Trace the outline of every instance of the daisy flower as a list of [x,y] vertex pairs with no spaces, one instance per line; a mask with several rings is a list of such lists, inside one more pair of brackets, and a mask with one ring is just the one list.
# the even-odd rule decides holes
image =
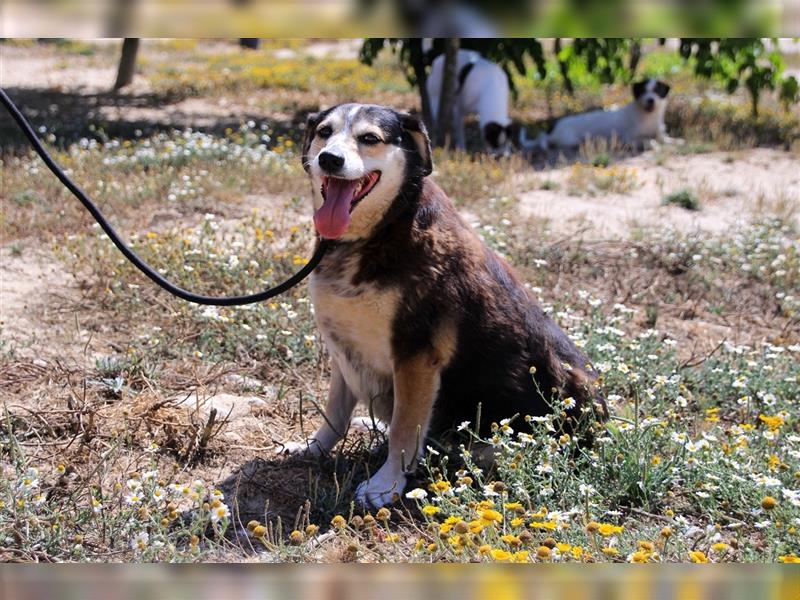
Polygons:
[[149,539],[149,534],[146,532],[140,532],[131,540],[131,548],[140,552],[144,551],[148,545]]
[[212,522],[217,523],[221,521],[229,518],[230,514],[229,507],[225,504],[220,502],[219,505],[213,508],[211,514],[211,518]]
[[421,500],[427,497],[427,493],[424,489],[416,488],[406,493],[406,498],[417,500]]

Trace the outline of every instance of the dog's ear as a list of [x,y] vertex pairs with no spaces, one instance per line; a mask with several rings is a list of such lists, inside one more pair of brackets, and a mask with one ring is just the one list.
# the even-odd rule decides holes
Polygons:
[[401,113],[399,116],[402,128],[410,135],[416,146],[421,159],[423,176],[427,176],[431,174],[433,169],[432,165],[431,148],[430,140],[425,126],[419,115],[413,114]]
[[301,159],[304,170],[309,171],[308,158],[308,153],[311,144],[316,134],[316,128],[320,119],[321,113],[310,113],[307,118],[305,130],[305,135],[303,143]]
[[662,98],[666,98],[666,97],[670,90],[670,86],[662,81],[657,81],[654,90],[657,95]]
[[647,80],[643,80],[633,84],[632,89],[634,98],[637,99],[641,97],[642,95],[646,93]]

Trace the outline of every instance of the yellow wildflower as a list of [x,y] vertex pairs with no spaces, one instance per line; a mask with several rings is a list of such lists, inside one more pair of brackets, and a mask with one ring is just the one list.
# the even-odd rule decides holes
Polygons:
[[692,563],[708,563],[709,560],[704,552],[700,551],[689,551],[688,555]]
[[638,548],[646,552],[651,553],[654,551],[655,547],[653,543],[649,541],[645,540],[639,540],[638,543]]
[[556,548],[558,549],[560,553],[564,553],[569,552],[572,548],[571,544],[561,542],[556,544]]
[[780,416],[777,415],[773,416],[769,416],[761,414],[758,419],[763,422],[770,430],[774,431],[781,427],[784,423],[784,419]]
[[257,525],[253,528],[252,533],[255,537],[260,538],[264,537],[265,536],[267,532],[267,528],[261,524]]
[[800,564],[800,557],[798,557],[794,554],[787,555],[783,555],[778,557],[778,561],[782,563],[793,564]]
[[521,563],[528,562],[529,552],[524,550],[522,551],[518,551],[513,554],[511,561],[515,563]]
[[480,512],[479,515],[481,520],[485,525],[489,525],[495,522],[500,522],[504,519],[501,513],[495,510],[491,509],[487,509]]
[[437,481],[437,482],[430,484],[429,488],[432,492],[437,493],[444,493],[450,490],[451,485],[448,481],[442,480]]
[[534,529],[545,530],[551,531],[557,529],[557,521],[554,520],[550,521],[539,522],[535,521],[530,523],[529,527]]
[[606,523],[600,523],[598,527],[597,532],[602,536],[608,536],[620,533],[623,531],[624,527],[620,526],[616,526],[612,524]]
[[770,496],[765,496],[761,501],[761,507],[765,510],[771,510],[775,508],[779,503],[774,497]]
[[521,541],[518,536],[509,534],[504,534],[500,539],[505,543],[512,546],[517,546],[521,545]]
[[495,561],[504,562],[509,560],[513,557],[511,553],[501,549],[493,549],[490,551],[490,555]]
[[469,531],[474,534],[481,533],[485,525],[479,520],[474,520],[469,523]]

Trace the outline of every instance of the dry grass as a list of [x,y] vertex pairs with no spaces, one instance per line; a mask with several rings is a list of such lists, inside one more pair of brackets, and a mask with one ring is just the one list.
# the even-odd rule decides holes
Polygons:
[[[354,486],[381,463],[384,439],[354,432],[334,455],[320,460],[279,456],[281,442],[301,439],[317,425],[328,382],[327,357],[316,332],[304,286],[274,302],[243,309],[207,309],[190,306],[156,290],[125,262],[76,205],[28,153],[5,152],[2,165],[6,202],[1,229],[12,262],[53,261],[72,276],[65,288],[57,286],[2,316],[26,326],[0,338],[0,469],[0,558],[30,561],[177,561],[258,559],[292,561],[592,561],[651,560],[772,561],[798,554],[798,510],[789,495],[798,485],[797,353],[800,342],[800,250],[792,223],[798,203],[789,194],[753,198],[762,219],[721,235],[645,229],[623,240],[586,242],[578,235],[556,236],[540,220],[520,218],[516,194],[552,183],[547,175],[537,176],[520,156],[500,161],[481,156],[436,152],[436,178],[489,245],[509,258],[541,303],[592,357],[617,417],[591,453],[564,452],[572,442],[538,431],[530,444],[500,424],[493,440],[501,455],[495,466],[481,473],[456,446],[430,458],[410,485],[427,492],[424,502],[408,498],[390,511],[365,513],[352,505]],[[96,142],[90,132],[71,143],[53,129],[59,160],[134,240],[138,251],[183,286],[211,293],[261,288],[295,270],[308,254],[309,220],[306,183],[297,156],[298,130],[276,129],[274,112],[248,123],[203,131],[163,131]],[[207,88],[197,84],[190,92],[213,103],[246,93],[266,108],[279,98],[299,112],[283,118],[295,125],[315,102],[298,82],[320,77],[324,98],[336,100],[364,94],[410,106],[413,101],[396,70],[379,76],[347,61],[329,68],[298,55],[283,62],[268,53],[249,59],[229,48],[217,52]],[[603,148],[594,148],[571,170],[564,192],[582,195],[630,192],[637,175]],[[143,70],[152,85],[167,85],[169,60],[187,61],[186,76],[198,81],[197,45],[163,42]],[[66,45],[60,52],[103,63],[112,56]],[[724,115],[709,142],[733,147]],[[543,112],[537,84],[529,81],[520,92]],[[754,133],[781,146],[787,130]],[[589,86],[578,95],[588,102],[598,93]],[[779,501],[775,508],[761,508],[766,495]]]

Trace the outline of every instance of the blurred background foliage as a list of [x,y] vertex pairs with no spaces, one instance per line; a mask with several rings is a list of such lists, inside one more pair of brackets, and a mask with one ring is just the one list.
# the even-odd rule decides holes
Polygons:
[[134,37],[352,37],[371,35],[394,35],[486,37],[499,35],[538,36],[558,34],[572,37],[634,35],[783,36],[797,35],[800,28],[800,11],[796,0],[777,0],[769,2],[749,2],[745,0],[653,0],[645,3],[628,0],[509,0],[500,3],[489,0],[343,0],[279,2],[271,0],[109,0],[82,2],[76,0],[7,0],[4,4],[3,35],[17,37]]
[[[511,69],[524,76],[532,64],[535,76],[543,80],[553,75],[548,73],[547,56],[551,56],[558,65],[558,78],[565,91],[574,94],[574,76],[587,73],[601,84],[632,81],[640,75],[637,71],[643,54],[649,47],[666,47],[666,38],[557,38],[550,40],[539,38],[462,38],[460,48],[477,50],[484,56],[498,63],[509,75],[512,91],[516,95]],[[752,114],[757,117],[760,98],[765,91],[777,91],[780,99],[786,106],[798,102],[799,88],[796,76],[786,74],[778,38],[678,38],[675,48],[679,57],[701,78],[718,82],[731,94],[743,87],[749,92]],[[444,39],[440,38],[426,42],[419,38],[367,38],[362,46],[360,59],[370,66],[385,48],[395,52],[403,65],[410,84],[422,90],[432,58],[441,53]]]

